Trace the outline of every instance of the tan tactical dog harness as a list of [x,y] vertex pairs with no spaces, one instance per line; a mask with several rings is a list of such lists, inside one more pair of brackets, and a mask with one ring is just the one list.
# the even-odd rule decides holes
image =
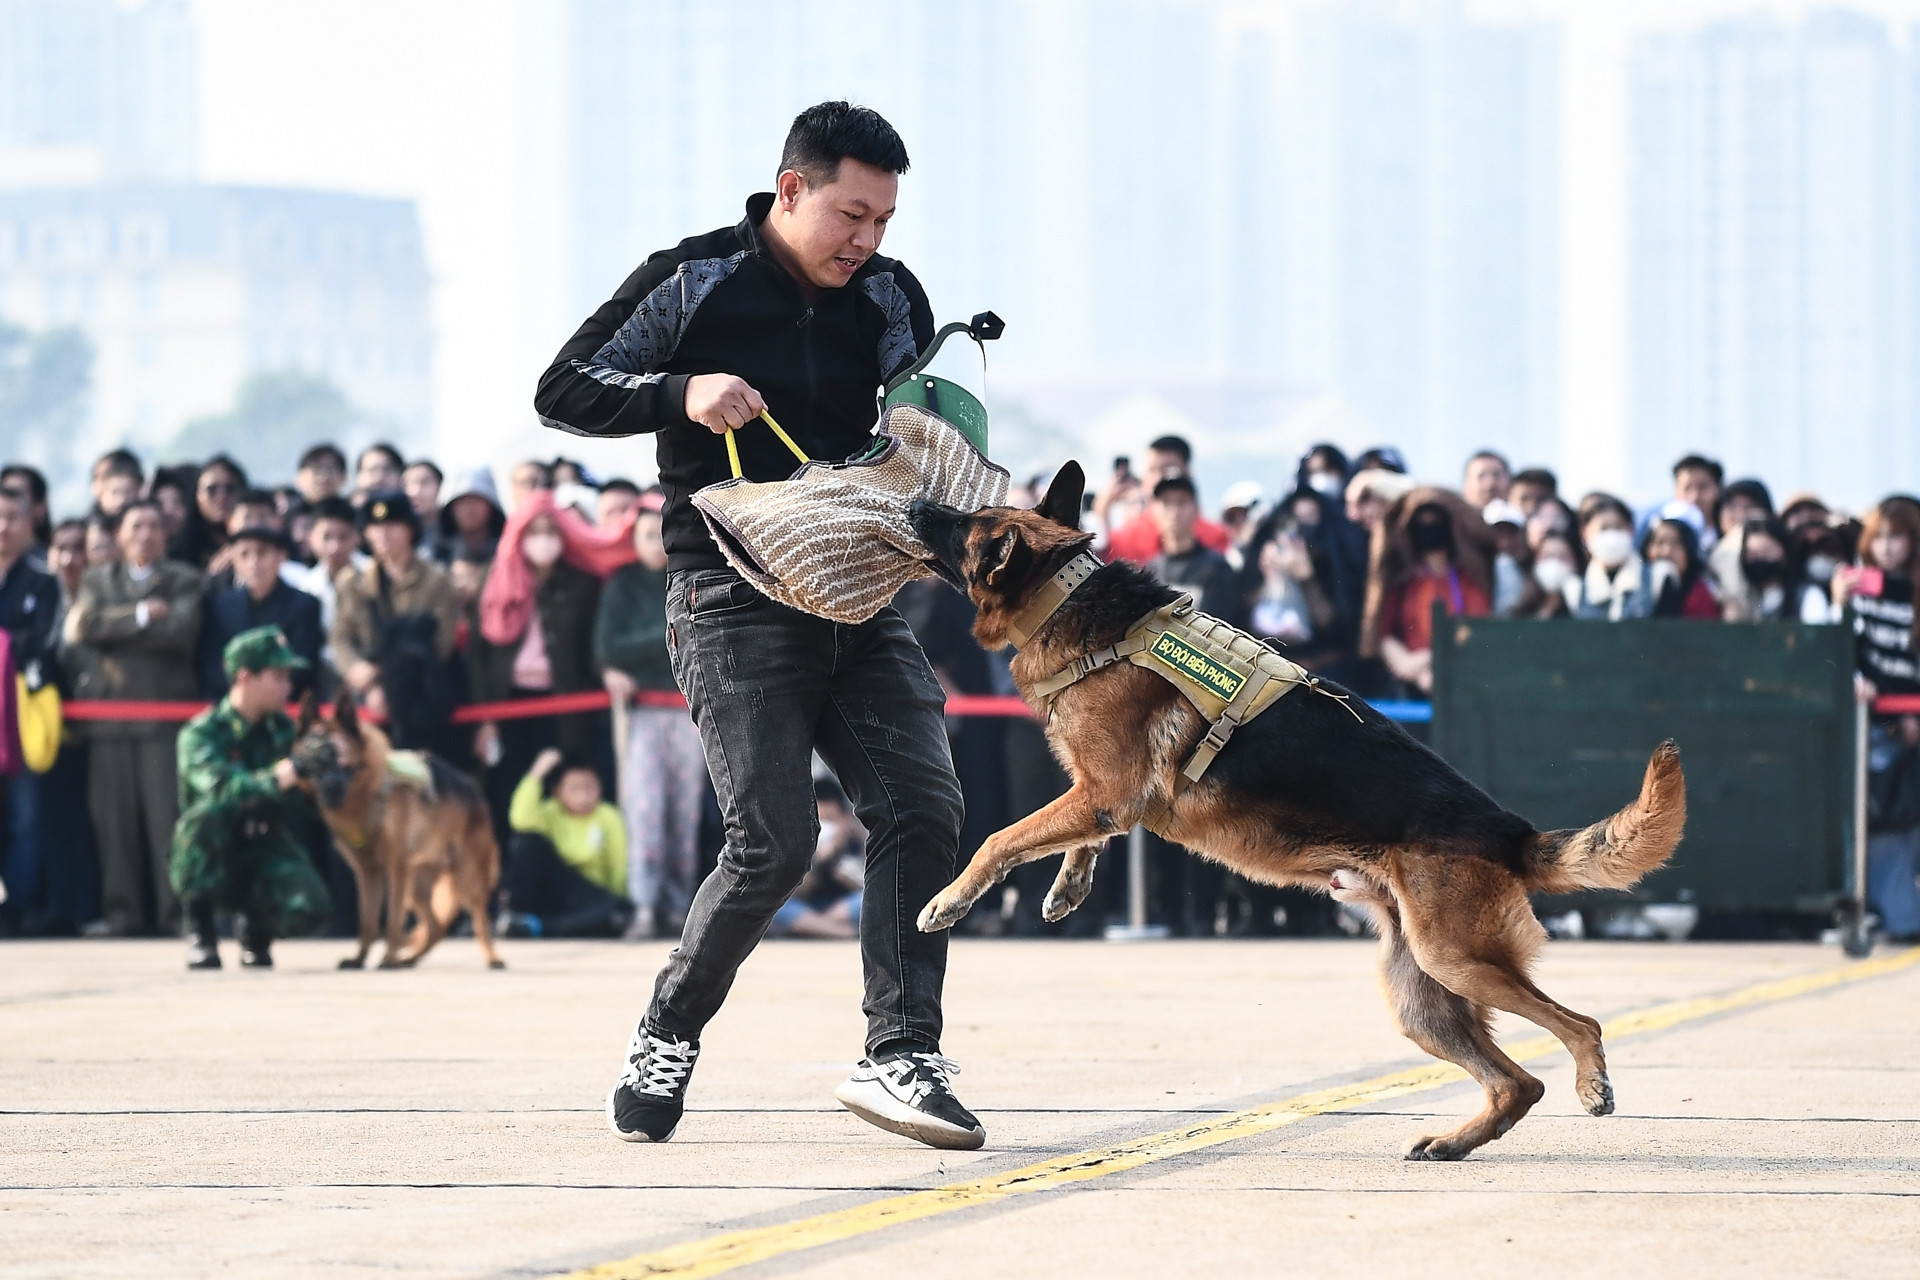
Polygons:
[[[1051,709],[1059,693],[1096,671],[1125,660],[1170,681],[1208,722],[1208,730],[1187,759],[1175,781],[1175,795],[1201,778],[1238,728],[1267,709],[1298,686],[1345,702],[1345,696],[1322,689],[1319,679],[1248,634],[1215,617],[1196,611],[1191,595],[1185,595],[1137,620],[1119,642],[1076,658],[1057,674],[1034,684],[1033,691]],[[1083,551],[1053,576],[1009,625],[1009,635],[1016,648],[1023,647],[1101,565],[1093,556]]]

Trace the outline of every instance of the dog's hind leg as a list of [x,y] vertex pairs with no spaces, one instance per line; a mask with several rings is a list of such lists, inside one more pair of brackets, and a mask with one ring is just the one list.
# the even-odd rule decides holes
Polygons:
[[1521,885],[1501,868],[1469,858],[1432,856],[1398,866],[1393,885],[1410,947],[1421,968],[1451,991],[1475,1003],[1516,1014],[1552,1033],[1569,1050],[1576,1067],[1575,1091],[1581,1103],[1593,1116],[1611,1114],[1615,1100],[1607,1072],[1599,1022],[1554,1002],[1529,979],[1525,967],[1544,936]]
[[1544,1085],[1501,1051],[1488,1030],[1488,1010],[1445,988],[1420,968],[1406,942],[1395,903],[1384,894],[1352,895],[1371,910],[1381,939],[1381,982],[1403,1034],[1424,1050],[1467,1071],[1485,1090],[1486,1106],[1477,1116],[1450,1133],[1420,1137],[1408,1150],[1408,1160],[1458,1160],[1471,1151],[1507,1133],[1544,1095]]
[[379,964],[382,969],[404,967],[411,962],[403,956],[405,949],[404,937],[410,902],[409,886],[405,870],[397,856],[390,859],[383,876],[387,902],[383,955]]
[[505,963],[498,955],[494,945],[489,914],[489,900],[498,876],[499,852],[486,815],[482,810],[470,816],[468,829],[455,853],[454,880],[459,902],[469,913],[476,940],[490,969],[505,969]]
[[415,964],[443,938],[454,910],[452,877],[437,864],[429,863],[415,868],[412,879],[411,903],[416,923],[408,937],[400,963],[411,966]]
[[1056,923],[1081,906],[1091,893],[1097,857],[1103,846],[1098,844],[1080,846],[1066,852],[1062,865],[1042,904],[1042,916],[1048,923]]

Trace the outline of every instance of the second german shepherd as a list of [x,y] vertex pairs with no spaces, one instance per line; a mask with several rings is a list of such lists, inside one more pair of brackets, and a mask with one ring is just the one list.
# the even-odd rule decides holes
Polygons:
[[[472,780],[436,756],[424,755],[425,773],[394,769],[390,741],[377,725],[360,722],[352,695],[342,688],[330,714],[322,716],[312,693],[303,700],[292,758],[303,786],[314,796],[341,855],[352,869],[358,890],[359,930],[357,953],[340,961],[340,968],[363,968],[385,912],[385,946],[379,968],[407,967],[416,963],[443,937],[463,907],[469,914],[477,943],[491,968],[505,968],[493,945],[487,903],[499,876],[501,858],[484,798]],[[411,934],[402,938],[410,915],[416,920]]]
[[[1046,918],[1059,919],[1087,898],[1098,847],[1165,804],[1156,828],[1164,837],[1260,883],[1318,888],[1369,907],[1381,936],[1382,983],[1403,1032],[1425,1051],[1465,1068],[1486,1091],[1486,1109],[1451,1133],[1420,1137],[1406,1158],[1451,1161],[1504,1134],[1544,1095],[1544,1085],[1502,1052],[1489,1033],[1490,1010],[1506,1010],[1541,1025],[1566,1045],[1576,1064],[1575,1090],[1586,1111],[1605,1116],[1615,1107],[1598,1022],[1552,1001],[1528,976],[1543,934],[1526,895],[1629,886],[1668,859],[1683,833],[1686,794],[1677,748],[1669,741],[1653,751],[1637,801],[1590,828],[1542,832],[1502,806],[1365,702],[1295,690],[1239,729],[1199,781],[1176,793],[1175,778],[1207,725],[1169,680],[1123,661],[1067,686],[1052,704],[1047,737],[1073,779],[1066,795],[988,839],[963,871],[918,917],[922,930],[947,929],[1014,866],[1064,851],[1068,856],[1044,904]],[[969,596],[977,610],[976,638],[990,650],[1007,644],[1009,624],[1043,584],[1092,541],[1077,528],[1085,479],[1078,463],[1067,463],[1036,510],[992,508],[971,514],[923,503],[912,509],[916,535],[937,558],[937,571]],[[1034,685],[1123,637],[1137,620],[1174,600],[1177,594],[1143,572],[1117,561],[1097,569],[1034,634],[1012,662],[1012,676],[1032,704]]]

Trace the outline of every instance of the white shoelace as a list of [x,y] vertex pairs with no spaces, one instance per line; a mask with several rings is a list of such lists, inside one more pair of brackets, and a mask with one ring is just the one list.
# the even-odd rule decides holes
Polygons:
[[692,1042],[656,1037],[637,1027],[629,1044],[627,1069],[623,1074],[623,1082],[636,1093],[671,1099],[689,1074],[698,1054],[698,1048]]
[[[941,1054],[933,1052],[912,1052],[878,1065],[891,1076],[896,1087],[909,1088],[910,1102],[917,1105],[932,1091],[936,1083],[945,1093],[952,1094],[953,1088],[950,1076],[960,1073],[961,1069],[957,1062]],[[922,1075],[916,1066],[925,1068],[926,1075]]]

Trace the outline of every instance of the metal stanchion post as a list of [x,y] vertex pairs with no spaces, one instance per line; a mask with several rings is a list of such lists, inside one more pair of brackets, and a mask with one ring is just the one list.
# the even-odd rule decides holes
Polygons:
[[1868,833],[1869,739],[1870,708],[1865,701],[1857,701],[1856,706],[1854,745],[1855,760],[1852,826],[1852,866],[1850,899],[1841,928],[1841,942],[1846,955],[1858,957],[1869,954],[1874,943],[1869,925],[1866,896]]
[[1165,938],[1168,934],[1167,926],[1148,924],[1146,832],[1144,826],[1136,825],[1131,831],[1128,841],[1128,924],[1106,928],[1104,936],[1109,941],[1138,941]]

